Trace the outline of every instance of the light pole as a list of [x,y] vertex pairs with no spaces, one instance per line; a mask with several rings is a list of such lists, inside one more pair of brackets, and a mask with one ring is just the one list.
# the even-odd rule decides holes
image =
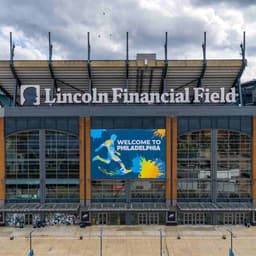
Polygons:
[[226,230],[230,233],[230,244],[231,242],[229,252],[229,256],[235,256],[234,252],[233,251],[233,238],[235,237],[234,234],[231,229],[229,230],[230,229]]
[[30,243],[30,249],[28,255],[29,256],[34,256],[34,253],[32,247],[32,233],[35,231],[30,231],[29,235]]
[[102,242],[103,238],[102,240],[103,236],[103,230],[101,227],[100,233],[100,237],[99,235],[100,239],[100,256],[102,256]]
[[162,256],[162,231],[160,228],[160,256]]

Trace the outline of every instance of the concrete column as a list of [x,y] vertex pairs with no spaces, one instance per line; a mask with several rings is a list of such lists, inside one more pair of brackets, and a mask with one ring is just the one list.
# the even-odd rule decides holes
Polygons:
[[79,124],[79,142],[80,160],[80,204],[83,208],[85,205],[85,121],[84,117],[80,117]]
[[91,151],[91,142],[90,135],[91,125],[91,121],[90,117],[86,117],[86,121],[85,119],[86,125],[86,133],[85,131],[86,137],[85,136],[86,142],[86,148],[85,146],[86,156],[86,173],[85,177],[86,181],[86,188],[85,186],[86,194],[86,206],[89,207],[90,207],[91,201]]
[[177,202],[177,156],[178,138],[178,132],[177,121],[177,117],[173,117],[172,120],[171,139],[171,162],[171,193],[172,205],[175,206]]
[[166,206],[169,207],[171,206],[171,119],[170,117],[166,117],[166,127],[165,125],[166,133]]
[[216,129],[212,129],[211,132],[211,201],[215,203],[216,203],[217,199],[217,159],[217,146],[218,148],[217,141],[217,131]]
[[251,144],[252,152],[252,196],[251,194],[253,203],[256,203],[256,117],[255,115],[252,119],[252,146]]
[[45,138],[46,140],[45,134],[45,130],[40,130],[39,133],[39,143],[40,161],[40,203],[45,203],[46,191],[46,181],[45,183],[46,178],[46,174],[45,157]]
[[5,199],[5,162],[5,143],[4,122],[4,118],[0,118],[0,206],[4,205]]

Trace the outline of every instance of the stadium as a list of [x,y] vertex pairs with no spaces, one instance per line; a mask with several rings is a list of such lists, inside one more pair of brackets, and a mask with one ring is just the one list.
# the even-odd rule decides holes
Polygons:
[[194,225],[205,224],[233,224],[256,223],[256,96],[256,82],[252,81],[242,84],[241,77],[247,64],[245,56],[245,39],[241,47],[241,59],[206,59],[206,33],[203,44],[203,58],[199,60],[167,60],[167,33],[164,45],[164,60],[157,59],[156,54],[146,53],[137,54],[136,59],[129,59],[128,34],[124,60],[91,60],[91,44],[88,36],[88,58],[84,60],[52,60],[53,47],[49,33],[49,60],[14,60],[14,44],[10,39],[10,59],[0,61],[0,185],[0,222],[7,225],[32,224],[38,221],[55,224],[82,222],[94,225],[124,225],[159,224],[163,225],[190,224]]

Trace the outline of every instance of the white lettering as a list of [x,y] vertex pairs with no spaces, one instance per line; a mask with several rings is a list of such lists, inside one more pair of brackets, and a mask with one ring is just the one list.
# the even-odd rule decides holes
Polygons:
[[119,103],[119,102],[122,98],[122,94],[123,90],[122,88],[112,88],[113,96],[112,103]]
[[164,103],[168,103],[168,98],[169,94],[167,93],[162,93],[161,98],[161,102]]
[[185,88],[185,96],[183,104],[184,103],[190,103],[190,96],[189,98],[190,89],[189,88]]
[[73,96],[73,102],[77,104],[82,103],[81,98],[81,93],[75,93]]
[[48,88],[43,89],[45,90],[45,103],[48,104],[52,104],[56,102],[56,98],[53,98],[51,101],[51,90],[52,89]]
[[202,88],[194,88],[194,99],[193,103],[200,103],[200,102],[204,97],[204,89]]
[[219,99],[220,97],[219,93],[215,92],[211,94],[211,102],[214,103],[219,103]]
[[231,92],[227,93],[225,99],[227,103],[235,103],[236,101],[236,97],[239,95],[235,92],[235,88],[231,88]]
[[82,102],[86,104],[86,103],[90,103],[92,100],[92,95],[88,93],[84,93],[82,96]]
[[[130,92],[126,89],[118,88],[112,88],[112,103],[139,104],[139,103],[146,104],[155,104],[159,103],[165,104],[186,103],[190,103],[191,96],[193,96],[193,103],[235,103],[238,96],[234,87],[227,93],[225,93],[225,88],[219,88],[219,91],[210,92],[209,88],[201,88],[193,88],[194,95],[191,95],[190,88],[184,88],[184,92],[179,90],[177,93],[174,89],[170,89],[169,92],[165,92],[161,94],[156,92],[152,93],[143,92],[143,93],[134,92]],[[60,88],[57,89],[56,95],[52,98],[51,92],[51,88],[45,88],[45,104],[73,104],[71,103],[79,104],[98,103],[96,104],[109,103],[110,98],[108,92],[102,92],[98,93],[96,88],[93,88],[91,93],[62,93]]]

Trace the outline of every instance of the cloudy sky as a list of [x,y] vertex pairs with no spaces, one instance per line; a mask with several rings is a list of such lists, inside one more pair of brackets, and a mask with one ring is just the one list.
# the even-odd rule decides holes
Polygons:
[[15,54],[15,59],[48,59],[48,31],[52,32],[53,50],[53,59],[85,59],[87,55],[87,32],[91,32],[92,59],[125,59],[125,41],[126,31],[129,31],[130,59],[134,59],[137,52],[155,52],[160,60],[164,57],[164,32],[168,31],[168,59],[202,59],[202,48],[203,32],[207,31],[207,58],[212,59],[235,58],[241,58],[240,51],[240,45],[244,31],[246,31],[246,56],[249,64],[243,76],[243,81],[256,78],[256,1],[250,0],[229,0],[223,1],[207,0],[99,0],[0,0],[0,59],[9,59],[9,32],[13,31],[13,38],[16,45]]

